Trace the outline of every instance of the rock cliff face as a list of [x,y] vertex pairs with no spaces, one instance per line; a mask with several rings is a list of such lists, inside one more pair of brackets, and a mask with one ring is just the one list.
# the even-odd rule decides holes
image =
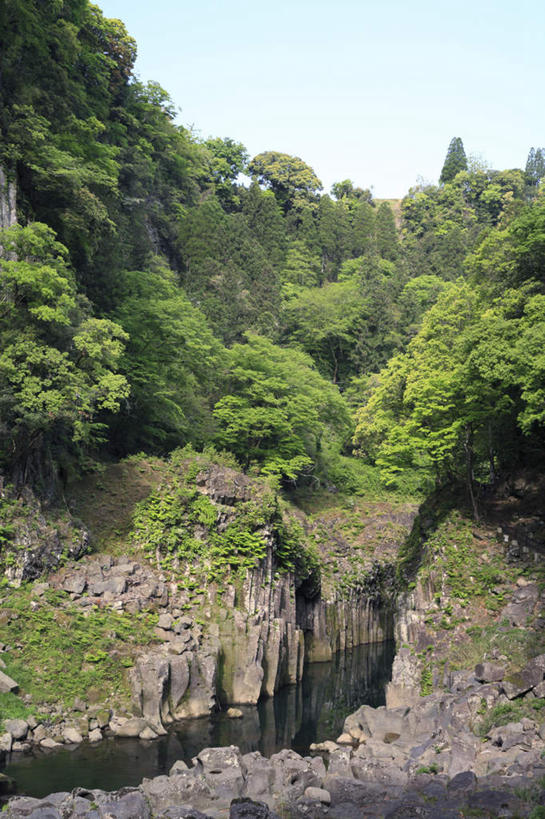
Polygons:
[[15,183],[7,179],[4,169],[0,165],[0,229],[5,229],[11,227],[16,224],[17,220],[16,213],[16,190]]
[[26,488],[18,495],[4,480],[0,474],[0,532],[2,543],[2,549],[0,555],[0,570],[12,584],[18,586],[23,582],[35,580],[43,574],[54,570],[65,561],[70,558],[78,559],[89,550],[89,536],[86,530],[72,521],[68,515],[63,515],[48,513],[30,489]]

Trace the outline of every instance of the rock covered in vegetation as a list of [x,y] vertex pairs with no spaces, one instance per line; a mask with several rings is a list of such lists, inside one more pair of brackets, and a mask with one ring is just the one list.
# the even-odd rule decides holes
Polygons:
[[30,489],[26,486],[18,495],[11,486],[6,484],[0,474],[0,542],[2,546],[0,557],[0,569],[12,584],[19,585],[23,582],[34,580],[46,573],[54,570],[68,559],[78,559],[89,550],[89,534],[81,525],[77,525],[68,514],[62,514],[57,510],[47,510]]

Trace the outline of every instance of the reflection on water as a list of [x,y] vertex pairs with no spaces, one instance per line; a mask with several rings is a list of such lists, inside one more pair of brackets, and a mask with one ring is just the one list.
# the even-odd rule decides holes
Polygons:
[[19,792],[38,797],[57,791],[68,791],[77,786],[113,790],[126,785],[137,785],[144,778],[166,773],[177,758],[188,762],[205,747],[238,745],[243,753],[258,750],[267,757],[283,748],[290,747],[302,754],[307,754],[310,743],[336,738],[341,732],[344,718],[362,704],[377,706],[385,703],[385,687],[390,678],[394,651],[393,642],[385,642],[338,653],[331,662],[306,665],[302,682],[298,685],[284,688],[272,698],[262,701],[256,706],[240,706],[243,719],[228,719],[223,713],[179,723],[164,738],[151,742],[126,739],[109,739],[92,746],[87,743],[75,748],[27,756],[11,755],[4,771],[17,780]]

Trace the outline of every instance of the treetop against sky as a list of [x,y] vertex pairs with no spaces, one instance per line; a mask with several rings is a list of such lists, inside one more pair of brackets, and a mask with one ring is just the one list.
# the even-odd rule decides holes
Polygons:
[[229,136],[245,143],[251,156],[269,149],[300,156],[313,167],[327,189],[335,182],[348,177],[363,187],[373,186],[375,197],[401,197],[419,176],[437,181],[451,136],[460,134],[468,155],[481,154],[494,168],[523,167],[530,146],[542,144],[545,131],[545,112],[535,102],[540,96],[545,56],[540,42],[545,20],[545,8],[539,0],[524,0],[516,4],[503,0],[463,0],[453,5],[430,0],[387,0],[381,4],[364,0],[342,0],[334,5],[324,0],[280,0],[272,6],[263,2],[204,0],[199,3],[159,0],[152,4],[141,4],[126,0],[99,0],[105,16],[121,18],[138,43],[137,71],[143,80],[155,79],[167,90],[180,110],[180,122],[193,126],[203,136]]

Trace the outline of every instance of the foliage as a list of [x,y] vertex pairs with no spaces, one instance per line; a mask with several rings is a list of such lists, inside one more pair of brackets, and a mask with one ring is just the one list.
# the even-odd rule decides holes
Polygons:
[[[150,614],[129,615],[108,609],[100,610],[93,608],[84,614],[80,608],[70,604],[68,596],[61,593],[39,600],[38,604],[30,605],[33,595],[32,586],[26,586],[18,590],[11,590],[3,595],[3,611],[8,622],[1,626],[2,641],[12,647],[5,658],[8,673],[16,679],[22,691],[31,695],[34,707],[47,702],[59,702],[65,707],[72,707],[74,697],[86,698],[88,688],[98,688],[105,697],[113,695],[128,700],[129,688],[122,659],[135,657],[142,645],[148,644],[152,639],[155,617]],[[16,715],[20,709],[13,701],[7,704],[10,715]]]
[[2,407],[2,424],[0,434],[4,448],[11,451],[12,462],[26,472],[46,439],[50,444],[61,435],[76,443],[87,443],[100,437],[104,428],[99,415],[101,411],[116,412],[129,390],[125,377],[116,372],[127,336],[120,326],[108,320],[89,317],[78,301],[72,276],[66,264],[66,249],[56,242],[53,232],[44,225],[36,224],[26,228],[14,227],[0,234],[0,243],[3,249],[0,259],[0,294],[2,306],[0,316],[0,401]]
[[350,420],[347,408],[336,387],[327,382],[316,370],[307,356],[298,351],[280,348],[264,338],[248,333],[246,343],[234,345],[229,354],[229,367],[224,394],[214,407],[214,416],[218,425],[216,440],[221,447],[231,450],[245,467],[256,461],[266,474],[276,475],[295,482],[300,474],[314,468],[323,437],[327,434],[338,440],[340,445],[350,429]]
[[254,567],[265,557],[270,542],[279,566],[283,571],[294,571],[302,580],[315,575],[319,569],[317,556],[307,545],[301,524],[284,514],[277,495],[262,482],[254,481],[255,500],[238,500],[230,510],[213,502],[199,490],[196,481],[198,475],[217,468],[218,461],[223,460],[216,453],[197,455],[190,447],[173,453],[170,469],[161,485],[136,507],[133,522],[132,541],[141,547],[147,557],[162,568],[175,570],[180,575],[202,575],[205,582],[222,582],[228,573],[241,576]]
[[284,211],[300,206],[305,201],[311,201],[316,198],[317,192],[322,188],[322,184],[311,167],[299,158],[275,151],[266,151],[255,156],[250,162],[248,168],[250,174],[256,181],[272,189]]
[[454,137],[450,143],[440,176],[440,182],[445,183],[451,181],[461,171],[467,170],[467,160],[462,140],[458,137]]

